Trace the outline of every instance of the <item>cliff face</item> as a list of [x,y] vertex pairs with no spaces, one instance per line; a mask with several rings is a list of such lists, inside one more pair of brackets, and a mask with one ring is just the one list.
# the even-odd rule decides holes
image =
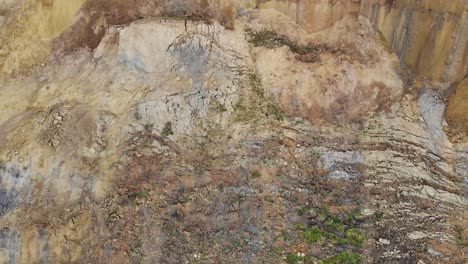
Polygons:
[[468,24],[467,1],[461,0],[454,1],[394,1],[383,3],[363,3],[361,12],[368,17],[400,57],[401,61],[407,65],[419,78],[429,78],[435,81],[448,82],[458,81],[463,78],[468,68]]
[[340,0],[336,1],[324,0],[274,0],[272,1],[262,1],[259,5],[260,8],[273,8],[291,17],[295,22],[303,27],[309,33],[317,32],[331,27],[332,25],[340,20],[345,16],[349,14],[357,14],[359,10],[359,0]]
[[396,1],[360,0],[352,1],[306,0],[273,0],[260,4],[260,8],[274,8],[288,15],[309,32],[317,32],[330,27],[347,15],[365,15],[382,34],[385,39],[400,57],[402,62],[408,66],[419,78],[430,78],[435,81],[448,82],[459,81],[465,74],[468,68],[468,54],[467,49],[468,33],[467,0],[441,1],[416,1],[412,0]]
[[[398,56],[385,45],[375,26],[362,13],[380,22],[375,11],[385,7],[385,3],[370,1],[263,1],[257,10],[252,1],[178,0],[89,0],[85,2],[57,0],[23,1],[0,0],[0,9],[5,18],[0,37],[2,47],[0,81],[0,263],[363,263],[463,263],[468,232],[467,198],[468,159],[466,138],[462,136],[455,141],[446,135],[444,92],[454,88],[449,83],[423,82],[406,83]],[[449,117],[454,120],[465,120],[466,82],[459,82],[450,100]],[[440,1],[440,12],[445,13],[459,8]],[[417,4],[394,1],[395,10]],[[200,15],[200,10],[210,10],[209,20]],[[408,44],[404,56],[413,51]]]
[[[424,81],[426,86],[432,86],[431,82],[453,83],[461,81],[468,72],[468,16],[467,9],[468,1],[464,0],[444,1],[418,1],[412,0],[390,1],[367,0],[353,1],[340,1],[318,0],[303,1],[291,0],[274,0],[261,3],[260,8],[273,8],[289,16],[309,33],[314,33],[328,28],[347,15],[354,16],[361,15],[367,17],[378,31],[382,34],[383,38],[399,57],[401,62],[417,80]],[[452,115],[447,118],[452,127],[462,123],[464,119],[454,118],[461,115]],[[457,91],[454,96],[465,93],[464,86],[458,86]],[[449,104],[453,104],[456,99],[451,98]],[[459,106],[450,105],[449,109],[454,109]],[[459,102],[463,101],[460,97]],[[464,130],[467,134],[468,130]]]
[[459,82],[456,86],[452,95],[450,96],[448,101],[446,114],[447,120],[455,129],[454,133],[461,132],[468,134],[468,116],[467,112],[468,104],[468,77]]
[[328,29],[309,35],[300,28],[294,28],[295,22],[279,12],[263,10],[259,14],[259,18],[266,28],[271,28],[293,38],[297,36],[298,42],[321,44],[304,44],[302,50],[315,50],[301,55],[300,47],[292,47],[300,51],[293,52],[290,47],[286,47],[274,49],[254,49],[256,55],[257,71],[263,84],[269,88],[266,92],[274,98],[286,112],[289,116],[300,116],[315,124],[326,122],[337,123],[346,123],[358,121],[367,113],[388,108],[392,103],[401,99],[404,84],[398,75],[400,69],[397,57],[379,43],[379,35],[374,32],[371,25],[365,20],[360,20],[350,17],[344,18]]
[[[467,76],[468,64],[468,1],[461,0],[447,1],[406,1],[386,1],[386,2],[371,1],[363,2],[361,12],[368,17],[399,56],[402,63],[406,65],[417,78],[438,82],[457,83]],[[466,126],[467,114],[455,109],[467,108],[465,101],[468,88],[464,80],[456,89],[448,103],[447,114],[447,120],[452,128],[459,129],[468,135],[468,130]]]

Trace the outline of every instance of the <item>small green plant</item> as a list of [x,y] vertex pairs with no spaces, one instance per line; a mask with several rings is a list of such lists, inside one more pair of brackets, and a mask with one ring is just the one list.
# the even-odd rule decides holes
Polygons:
[[324,221],[328,218],[329,218],[331,214],[329,212],[327,208],[315,207],[313,209],[317,214],[318,212],[319,219],[320,219]]
[[336,235],[336,234],[323,230],[316,226],[306,229],[304,234],[305,240],[309,243],[313,243],[322,244],[326,241],[332,244],[347,244],[352,245],[360,248],[365,240],[365,236],[360,230],[356,229],[350,229],[345,232],[344,238]]
[[384,214],[381,212],[376,212],[375,217],[376,215],[376,220],[379,222],[383,220],[383,218]]
[[329,216],[328,220],[326,221],[326,225],[330,228],[334,230],[341,231],[342,231],[346,228],[345,227],[342,223],[337,217],[333,216]]
[[360,208],[356,209],[346,215],[346,221],[351,223],[355,223],[356,222],[358,218],[362,217],[362,213],[360,209],[358,209]]
[[336,236],[319,228],[315,226],[314,227],[306,229],[305,234],[305,240],[309,243],[315,243],[322,244],[328,238],[332,238],[336,237]]
[[251,178],[255,179],[256,178],[260,178],[261,176],[261,174],[257,171],[252,171],[251,174]]
[[458,244],[464,247],[468,246],[468,242],[467,244],[466,239],[464,234],[464,230],[462,226],[458,225],[456,225],[454,229],[456,233],[456,236]]
[[351,228],[345,232],[345,237],[349,244],[360,247],[362,245],[366,238],[364,234],[359,230],[354,228]]
[[178,198],[178,202],[184,204],[182,203],[186,203],[190,201],[190,197],[188,195],[184,194],[180,195]]
[[297,230],[303,230],[306,226],[304,223],[300,222],[298,224],[297,222],[294,226],[294,229]]
[[168,122],[164,125],[161,135],[166,137],[170,135],[173,135],[174,133],[172,129],[172,123],[170,122]]
[[290,264],[294,264],[296,263],[303,262],[305,260],[305,256],[303,256],[297,253],[290,253],[292,254],[288,254],[286,258],[286,262]]
[[148,199],[149,195],[150,194],[146,191],[141,191],[137,192],[134,192],[128,195],[128,196],[130,200],[134,200],[138,198],[143,198]]
[[305,214],[309,209],[308,207],[304,206],[299,208],[296,210],[296,211],[299,217],[300,216],[304,216]]
[[291,239],[291,238],[288,233],[288,232],[283,230],[282,233],[281,238],[285,241],[290,241]]
[[332,256],[328,257],[322,260],[322,264],[358,264],[363,263],[363,258],[361,254],[350,252],[342,252]]
[[258,47],[259,46],[263,46],[269,48],[275,48],[280,47],[284,45],[288,46],[292,46],[293,44],[289,39],[283,36],[278,35],[276,32],[269,30],[264,30],[258,31],[248,30],[249,35],[250,33],[250,38],[249,42],[253,44]]
[[266,95],[262,85],[260,77],[254,72],[250,72],[247,76],[244,84],[248,93],[243,96],[234,107],[235,113],[235,122],[255,121],[264,116],[280,121],[284,120],[284,115],[280,107],[276,105],[270,97]]

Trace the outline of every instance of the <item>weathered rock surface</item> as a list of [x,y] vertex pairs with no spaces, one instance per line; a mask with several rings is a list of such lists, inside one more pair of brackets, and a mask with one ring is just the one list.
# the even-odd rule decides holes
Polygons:
[[466,9],[468,4],[465,0],[441,1],[426,1],[404,0],[389,1],[371,0],[342,1],[320,0],[299,1],[293,0],[270,0],[260,4],[260,8],[273,8],[289,16],[309,33],[317,32],[331,27],[347,15],[355,16],[360,15],[368,17],[376,28],[383,36],[400,58],[402,63],[409,67],[419,78],[430,78],[437,81],[448,82],[460,81],[467,71],[468,60],[467,46],[468,26]]
[[272,0],[270,1],[261,1],[260,8],[273,8],[291,17],[297,24],[301,26],[310,33],[316,32],[328,29],[347,15],[358,13],[360,6],[360,0],[340,0],[336,1],[322,0],[308,0],[304,1],[288,0]]
[[459,82],[456,86],[452,94],[449,99],[446,112],[447,120],[450,124],[453,127],[457,130],[461,130],[463,133],[468,134],[468,125],[467,127],[468,120],[468,116],[466,112],[467,107],[466,103],[468,102],[468,77]]
[[286,27],[275,21],[284,32],[280,33],[287,35],[291,38],[301,40],[297,35],[304,36],[308,33],[313,33],[330,28],[345,16],[356,16],[361,15],[367,17],[400,59],[400,63],[411,73],[409,77],[428,82],[436,82],[435,86],[441,86],[436,83],[444,83],[443,87],[460,84],[450,98],[451,105],[447,112],[451,133],[457,135],[461,130],[465,135],[467,131],[463,126],[467,115],[456,110],[464,107],[459,103],[452,103],[463,101],[466,88],[462,81],[466,76],[468,69],[468,44],[467,1],[463,0],[445,1],[424,1],[404,0],[388,1],[372,0],[350,1],[330,1],[326,0],[318,1],[273,0],[264,2],[259,6],[265,10],[272,8],[283,13],[305,29],[295,36],[291,27]]
[[[409,81],[394,54],[386,47],[367,18],[353,14],[355,8],[380,8],[365,1],[337,1],[334,7],[326,1],[298,2],[318,5],[309,12],[327,17],[323,21],[316,17],[308,22],[305,9],[296,21],[271,9],[253,10],[250,1],[236,2],[239,11],[234,30],[227,30],[215,21],[154,17],[161,10],[145,1],[113,2],[87,2],[73,20],[69,14],[51,38],[6,52],[0,88],[0,263],[301,263],[463,263],[466,258],[468,153],[466,135],[447,136],[446,111],[450,121],[464,120],[463,101],[464,82],[460,82],[447,107],[445,97],[454,88],[450,83]],[[12,24],[8,17],[1,37],[11,44],[23,38],[7,34]],[[281,10],[284,1],[264,2],[260,7],[273,6]],[[61,5],[56,1],[39,1],[53,10]],[[441,4],[440,12],[449,12],[454,6]],[[74,36],[90,36],[78,44]],[[46,58],[47,64],[37,65],[39,58]],[[39,52],[36,45],[47,47]]]
[[467,73],[468,57],[467,53],[468,32],[467,1],[461,0],[453,1],[387,1],[387,3],[376,3],[363,10],[401,58],[401,61],[405,64],[420,78],[430,78],[437,81],[448,82],[459,81]]
[[[268,92],[287,112],[291,116],[300,116],[314,123],[325,121],[341,123],[355,121],[371,112],[384,109],[399,99],[403,91],[403,83],[398,74],[399,68],[397,59],[386,50],[384,46],[378,44],[378,37],[363,17],[359,22],[348,16],[326,31],[320,32],[308,37],[306,43],[314,42],[322,43],[326,46],[316,48],[322,51],[314,62],[303,62],[296,59],[297,55],[286,46],[273,49],[258,49],[256,57],[257,70],[264,85],[269,87]],[[272,21],[266,16],[267,29],[276,27],[275,23],[279,18]],[[290,35],[301,35],[301,33],[289,31]],[[288,24],[288,19],[284,18],[282,24]],[[307,38],[303,33],[301,38]]]

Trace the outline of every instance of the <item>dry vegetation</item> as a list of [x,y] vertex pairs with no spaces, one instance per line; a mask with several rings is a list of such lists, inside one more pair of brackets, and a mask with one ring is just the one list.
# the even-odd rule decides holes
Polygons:
[[287,46],[292,52],[296,54],[296,59],[300,61],[309,63],[320,62],[320,53],[328,53],[336,55],[341,55],[345,54],[345,51],[339,48],[331,47],[327,45],[323,44],[310,43],[306,45],[300,45],[294,41],[285,36],[280,35],[273,31],[268,30],[256,31],[249,30],[250,40],[249,42],[257,46],[262,46],[268,48],[275,48],[283,46]]
[[179,0],[173,1],[167,0],[161,3],[162,9],[162,15],[172,17],[181,17],[198,20],[215,20],[228,29],[234,29],[235,11],[233,3],[229,1],[217,0]]
[[231,2],[218,0],[160,0],[156,1],[146,0],[88,0],[82,7],[77,22],[61,35],[54,43],[54,49],[57,55],[61,55],[71,53],[83,48],[91,49],[92,50],[98,46],[105,33],[106,28],[110,25],[120,25],[127,24],[139,19],[153,17],[170,17],[182,19],[213,21],[217,21],[227,29],[234,29],[235,11],[234,5]]

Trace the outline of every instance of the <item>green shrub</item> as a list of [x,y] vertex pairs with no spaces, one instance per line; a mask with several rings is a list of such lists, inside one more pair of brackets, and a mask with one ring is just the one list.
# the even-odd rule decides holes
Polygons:
[[347,252],[342,252],[333,256],[323,259],[322,262],[324,264],[358,264],[363,263],[363,256],[357,253]]
[[356,246],[362,246],[362,245],[366,238],[364,234],[359,230],[357,229],[353,228],[348,230],[345,232],[345,237],[349,244]]
[[384,214],[382,212],[378,212],[374,215],[376,216],[376,220],[379,222],[383,220],[383,218]]
[[335,230],[339,231],[343,231],[345,228],[345,227],[342,223],[337,217],[331,216],[326,222],[327,226],[332,229]]
[[309,209],[308,207],[304,206],[299,208],[296,210],[296,211],[299,217],[300,216],[304,216],[305,214]]
[[261,174],[257,171],[252,171],[251,174],[251,178],[257,178],[261,177]]
[[306,229],[305,234],[305,238],[308,243],[317,243],[322,244],[328,238],[335,238],[336,236],[319,228],[315,226],[315,227],[310,228]]
[[288,254],[286,258],[286,262],[290,264],[293,264],[298,263],[304,261],[305,257],[304,256],[300,256],[296,253],[290,253],[292,254]]
[[289,232],[287,232],[283,230],[282,233],[281,238],[285,241],[290,241],[291,239],[291,238],[288,233]]
[[[309,243],[315,243],[322,244],[327,240],[332,244],[347,244],[352,245],[357,247],[361,247],[366,238],[364,234],[359,230],[354,228],[350,229],[345,232],[344,238],[338,236],[333,233],[323,230],[316,226],[306,229],[304,234],[305,240]],[[344,226],[340,226],[340,230],[342,227],[344,230]]]
[[172,129],[172,123],[170,122],[168,122],[164,125],[161,135],[166,137],[170,135],[173,135],[174,133]]

